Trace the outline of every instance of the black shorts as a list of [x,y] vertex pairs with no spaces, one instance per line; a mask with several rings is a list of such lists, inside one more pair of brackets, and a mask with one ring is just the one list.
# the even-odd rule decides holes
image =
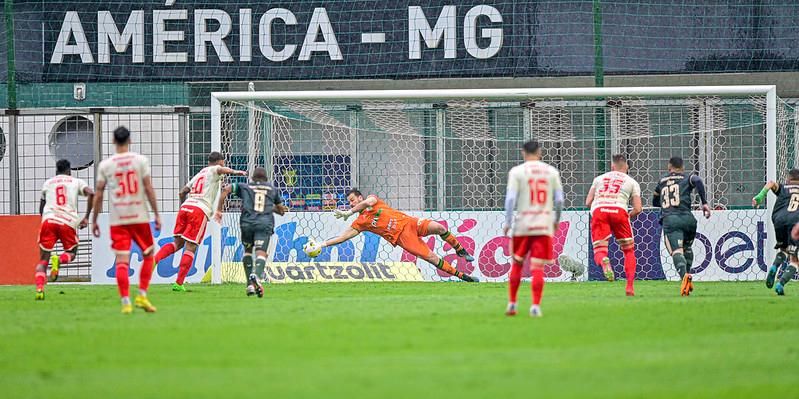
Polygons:
[[664,239],[667,247],[670,253],[678,249],[684,249],[691,248],[696,236],[697,226],[697,222],[695,218],[691,213],[684,215],[670,215],[664,216],[661,222],[663,226]]
[[270,226],[246,225],[241,225],[241,239],[245,249],[249,249],[253,248],[257,250],[267,251],[270,239],[273,233],[273,228]]
[[793,228],[794,224],[775,224],[774,226],[776,242],[775,248],[783,251],[792,256],[796,256],[799,248],[799,241],[793,240],[791,237],[791,231]]

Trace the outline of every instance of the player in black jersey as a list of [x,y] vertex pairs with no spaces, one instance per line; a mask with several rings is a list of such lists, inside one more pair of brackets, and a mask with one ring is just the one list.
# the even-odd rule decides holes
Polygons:
[[[266,170],[259,166],[253,172],[250,183],[235,183],[223,188],[222,201],[231,193],[242,200],[240,221],[241,237],[244,248],[243,264],[248,281],[247,292],[248,297],[254,294],[263,297],[263,288],[260,281],[264,276],[269,241],[274,231],[275,223],[273,214],[283,215],[289,210],[282,202],[282,197],[273,184],[268,181]],[[256,251],[255,270],[253,272],[253,249]]]
[[682,281],[680,289],[681,295],[686,296],[693,290],[692,277],[690,272],[693,261],[692,245],[696,236],[697,221],[692,212],[692,191],[695,189],[701,201],[703,213],[706,219],[710,217],[710,209],[707,203],[705,188],[702,179],[696,175],[685,173],[683,159],[679,157],[672,157],[668,164],[668,174],[660,180],[655,189],[653,196],[653,206],[661,208],[661,222],[663,229],[665,243]]
[[[799,237],[792,237],[792,230],[799,222],[799,169],[791,169],[788,174],[787,182],[783,184],[770,181],[765,185],[758,195],[753,198],[752,203],[754,207],[759,206],[765,199],[769,190],[777,195],[771,217],[775,233],[777,254],[768,272],[766,283],[767,288],[774,288],[778,295],[784,295],[784,287],[793,277],[799,264],[797,257],[797,246]],[[779,283],[774,285],[778,270],[787,260],[791,262],[784,267]]]

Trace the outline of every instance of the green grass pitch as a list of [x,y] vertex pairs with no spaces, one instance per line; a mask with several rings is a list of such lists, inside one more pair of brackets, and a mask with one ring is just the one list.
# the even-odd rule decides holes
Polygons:
[[623,283],[563,283],[546,285],[542,319],[528,318],[529,282],[522,285],[519,316],[505,318],[506,284],[406,283],[271,285],[264,299],[245,297],[243,286],[191,286],[189,293],[172,293],[167,286],[154,286],[149,294],[159,313],[121,315],[115,286],[48,285],[46,302],[34,302],[32,287],[0,287],[0,391],[5,398],[237,398],[254,397],[295,398],[549,398],[675,398],[796,397],[795,381],[799,354],[799,283],[787,286],[788,297],[777,297],[761,283],[696,283],[695,296],[679,298],[677,282],[637,282],[637,297],[625,298]]

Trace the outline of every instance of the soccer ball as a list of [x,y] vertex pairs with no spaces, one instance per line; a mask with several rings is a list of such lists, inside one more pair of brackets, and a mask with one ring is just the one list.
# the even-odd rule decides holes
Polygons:
[[322,246],[313,239],[309,239],[307,243],[303,247],[305,254],[312,258],[316,257],[320,254],[322,250]]

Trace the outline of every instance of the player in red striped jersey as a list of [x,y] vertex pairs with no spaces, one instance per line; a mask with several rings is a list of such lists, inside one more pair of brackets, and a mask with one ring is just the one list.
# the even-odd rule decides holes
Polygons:
[[100,229],[97,223],[98,214],[102,209],[103,196],[105,188],[109,187],[110,217],[110,232],[113,249],[116,255],[116,278],[122,305],[122,314],[132,313],[132,306],[129,296],[129,267],[131,244],[132,240],[141,248],[143,257],[139,281],[139,294],[135,300],[135,306],[141,308],[147,312],[155,312],[156,308],[150,302],[147,296],[147,292],[154,267],[153,246],[153,237],[149,222],[148,202],[154,214],[156,231],[161,229],[161,222],[157,206],[156,194],[152,184],[149,162],[147,158],[137,153],[129,151],[130,139],[130,131],[124,127],[118,127],[114,132],[114,141],[117,153],[101,162],[98,169],[94,209],[92,220],[94,237],[100,237]]
[[175,242],[166,244],[160,248],[155,258],[156,264],[168,256],[185,247],[181,257],[178,275],[172,287],[173,291],[185,292],[184,281],[188,274],[193,263],[197,247],[201,242],[204,236],[207,224],[212,215],[217,222],[221,222],[223,201],[217,201],[220,191],[220,185],[225,174],[233,174],[246,177],[247,172],[235,170],[224,166],[225,160],[220,152],[211,152],[208,157],[208,165],[197,173],[178,193],[182,204],[178,213],[173,233]]
[[[529,312],[532,317],[542,317],[540,306],[543,293],[544,281],[544,266],[554,262],[553,236],[557,229],[564,200],[559,171],[552,166],[541,161],[541,145],[532,139],[523,145],[524,163],[513,168],[509,172],[505,205],[505,224],[502,231],[506,235],[512,230],[511,254],[513,259],[509,279],[509,301],[505,315],[512,316],[517,313],[517,294],[520,283],[522,268],[526,257],[530,257],[531,273],[532,305]],[[514,220],[513,211],[517,211]]]
[[[57,279],[60,265],[66,264],[74,260],[77,253],[78,243],[77,230],[85,228],[88,223],[88,217],[91,210],[94,192],[85,181],[71,176],[71,163],[64,158],[56,162],[56,176],[49,179],[43,184],[40,206],[40,212],[42,219],[38,241],[40,249],[40,260],[36,267],[35,279],[37,300],[44,300],[44,286],[46,282],[46,270],[49,260],[52,265],[50,278],[53,282]],[[77,205],[79,196],[86,196],[88,204],[85,215],[81,220],[78,214]],[[57,241],[61,242],[64,252],[59,256],[51,254]]]
[[[626,296],[634,296],[634,290],[633,283],[635,278],[636,264],[636,259],[634,251],[634,239],[630,221],[642,212],[641,188],[638,182],[628,175],[629,165],[624,155],[614,155],[612,158],[611,171],[595,178],[586,199],[586,206],[591,207],[591,233],[595,263],[602,268],[604,274],[608,281],[614,281],[615,277],[608,255],[608,247],[611,234],[615,237],[624,254],[624,267],[627,281],[626,290]],[[627,213],[627,205],[631,200],[633,207],[632,212]]]

